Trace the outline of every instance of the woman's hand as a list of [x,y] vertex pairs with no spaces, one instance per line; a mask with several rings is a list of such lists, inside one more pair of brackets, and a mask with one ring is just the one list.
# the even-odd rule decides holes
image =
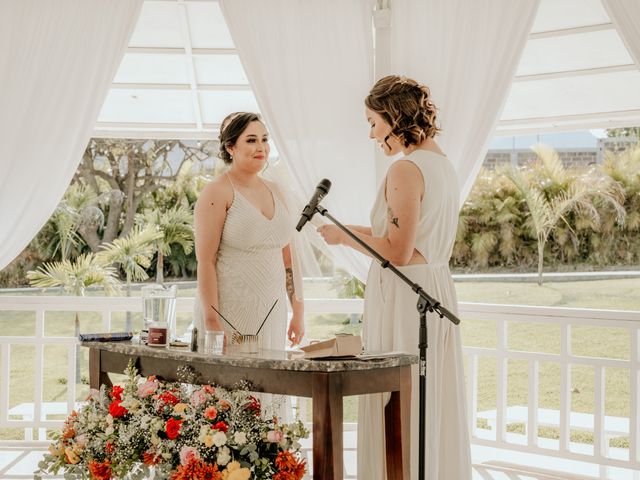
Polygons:
[[337,226],[333,225],[323,225],[317,228],[317,232],[321,235],[326,243],[330,245],[338,245],[343,243],[344,235],[342,231]]
[[297,315],[294,313],[289,326],[287,335],[290,342],[291,340],[291,346],[299,345],[303,338],[305,333],[305,324],[303,315]]

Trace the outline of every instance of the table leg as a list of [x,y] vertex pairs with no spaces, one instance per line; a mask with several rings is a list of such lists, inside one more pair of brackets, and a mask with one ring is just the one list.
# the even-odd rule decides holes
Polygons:
[[111,382],[107,372],[102,371],[101,364],[101,351],[98,349],[90,348],[89,353],[89,380],[90,388],[93,389],[99,390],[101,385],[104,384],[108,387],[112,387],[112,382]]
[[313,479],[318,480],[343,480],[343,397],[340,377],[336,374],[314,373],[312,389],[313,413]]
[[391,393],[391,398],[385,409],[385,425],[387,477],[389,480],[410,480],[410,441],[411,387],[411,371],[409,367],[401,369],[400,378],[400,389]]

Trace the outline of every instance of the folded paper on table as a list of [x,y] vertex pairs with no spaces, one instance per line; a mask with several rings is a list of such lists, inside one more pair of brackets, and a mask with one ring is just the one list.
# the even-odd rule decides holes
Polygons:
[[361,354],[363,350],[363,345],[361,336],[355,336],[351,334],[337,334],[335,338],[324,341],[312,343],[304,347],[299,348],[305,352],[305,358],[312,358],[345,357],[354,357]]
[[78,337],[80,341],[95,341],[99,342],[116,341],[124,341],[131,340],[133,336],[133,332],[109,332],[107,333],[80,333]]

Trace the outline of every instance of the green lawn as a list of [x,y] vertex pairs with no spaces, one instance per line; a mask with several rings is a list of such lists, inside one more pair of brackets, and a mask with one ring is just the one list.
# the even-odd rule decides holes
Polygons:
[[[620,309],[640,311],[640,279],[546,283],[541,288],[534,283],[462,282],[456,284],[460,301],[587,308]],[[583,327],[573,327],[572,347],[575,354],[624,359],[629,359],[629,334],[626,330]],[[16,345],[11,347],[10,408],[20,403],[32,401],[34,393],[33,377],[35,368],[34,347]],[[509,347],[513,349],[557,353],[560,348],[560,331],[556,325],[512,324],[509,330]],[[58,346],[47,346],[44,352],[45,377],[43,395],[45,401],[65,401],[67,394],[67,348]],[[606,415],[629,416],[629,381],[627,371],[606,368],[606,395],[605,410]],[[362,325],[352,322],[348,315],[309,315],[307,319],[307,338],[324,339],[341,332],[360,333]],[[572,372],[572,406],[574,411],[591,412],[593,407],[593,368],[575,366]],[[494,347],[496,343],[496,323],[464,318],[460,328],[464,345]],[[558,365],[543,362],[540,366],[540,407],[558,409],[560,394]],[[525,361],[510,361],[508,365],[508,405],[526,405],[528,391],[527,366]],[[478,376],[478,410],[496,409],[495,392],[495,361],[482,359],[479,363]],[[35,316],[33,312],[0,312],[0,330],[5,335],[33,335],[35,331]],[[73,335],[73,312],[50,312],[45,319],[45,336]],[[336,297],[329,285],[313,283],[305,286],[305,295],[309,298]],[[102,323],[99,314],[80,313],[81,331],[102,331]],[[356,398],[345,399],[345,420],[356,421]],[[0,439],[22,438],[22,430],[0,430]],[[112,322],[112,330],[122,330],[125,320],[124,314],[114,314]],[[178,329],[183,330],[190,321],[190,314],[179,314]],[[82,400],[89,390],[85,382],[77,385],[77,399]],[[82,348],[82,375],[86,382],[88,361]],[[193,289],[180,290],[180,296],[193,296]],[[133,316],[134,325],[141,321],[138,314]],[[510,430],[518,430],[518,425],[510,425]],[[554,436],[556,432],[550,431],[547,436]],[[589,442],[588,436],[579,437]]]

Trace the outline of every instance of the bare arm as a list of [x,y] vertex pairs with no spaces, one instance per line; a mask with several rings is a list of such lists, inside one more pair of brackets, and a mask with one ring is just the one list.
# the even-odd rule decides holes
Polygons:
[[197,262],[197,278],[198,290],[204,316],[205,330],[224,330],[221,320],[211,306],[212,305],[219,310],[219,305],[216,266],[217,256],[221,237],[231,193],[225,187],[221,182],[214,182],[207,185],[203,190],[195,206],[195,243]]
[[302,297],[302,292],[296,292],[293,276],[291,249],[290,245],[286,245],[282,251],[286,277],[286,290],[292,309],[293,314],[288,331],[288,339],[295,345],[300,343],[305,333],[304,314],[304,304],[302,300],[298,300],[296,296]]
[[363,233],[363,234],[371,236],[372,235],[372,231],[371,227],[367,226],[351,225],[347,225],[345,226],[351,230],[351,231]]
[[[362,240],[394,264],[400,266],[408,264],[411,260],[415,247],[415,240],[421,205],[421,200],[424,193],[424,183],[421,175],[416,175],[417,167],[409,161],[398,161],[391,166],[387,175],[386,194],[388,207],[388,233],[386,237],[373,237],[371,231],[365,232],[356,229],[355,234]],[[339,244],[346,245],[368,255],[368,252],[336,227],[331,225],[320,227],[318,230],[329,244]]]

